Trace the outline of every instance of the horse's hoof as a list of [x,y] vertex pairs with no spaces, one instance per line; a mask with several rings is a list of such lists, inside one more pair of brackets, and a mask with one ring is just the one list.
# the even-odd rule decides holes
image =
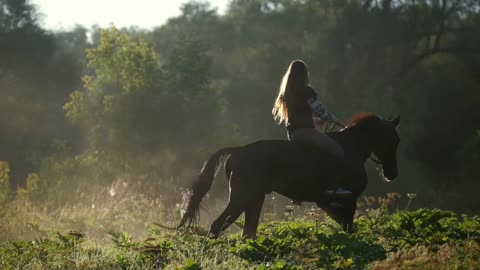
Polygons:
[[215,234],[211,232],[209,232],[206,236],[207,238],[212,239],[217,239],[219,235],[220,234]]
[[301,201],[293,200],[292,199],[291,203],[298,206],[302,206],[302,202]]

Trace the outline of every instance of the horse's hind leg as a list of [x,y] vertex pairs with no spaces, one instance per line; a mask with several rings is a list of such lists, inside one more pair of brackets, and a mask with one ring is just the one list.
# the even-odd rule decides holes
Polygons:
[[248,206],[245,212],[245,223],[243,229],[243,237],[252,239],[256,238],[256,233],[262,208],[264,202],[265,196],[264,194],[258,194],[260,195],[254,197],[253,199],[251,198]]
[[232,188],[229,203],[226,208],[216,220],[212,223],[210,231],[211,236],[214,238],[218,237],[219,234],[233,223],[240,215],[246,209],[247,203],[245,200],[248,200],[248,194],[239,193],[237,189]]
[[233,223],[240,215],[244,210],[239,206],[241,205],[237,205],[230,203],[227,207],[222,213],[212,224],[210,230],[209,234],[210,233],[212,238],[217,238],[219,234]]

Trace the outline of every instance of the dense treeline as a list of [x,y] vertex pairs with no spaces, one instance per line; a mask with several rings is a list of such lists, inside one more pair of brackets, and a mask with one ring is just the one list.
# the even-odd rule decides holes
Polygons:
[[151,185],[146,192],[170,191],[184,183],[214,149],[230,144],[238,144],[266,138],[285,138],[284,130],[273,122],[271,109],[282,75],[291,59],[301,58],[309,64],[313,86],[328,109],[346,123],[354,112],[371,111],[386,117],[401,114],[400,180],[392,185],[383,184],[371,179],[370,192],[398,191],[419,193],[422,203],[470,211],[478,210],[479,199],[474,194],[480,174],[475,170],[480,164],[480,0],[449,0],[427,1],[420,0],[382,1],[360,0],[341,1],[323,0],[290,1],[280,0],[231,0],[225,14],[220,15],[205,2],[190,2],[182,6],[182,14],[154,30],[81,28],[53,33],[42,28],[35,8],[26,1],[0,0],[0,160],[8,162],[10,171],[2,164],[0,182],[9,184],[11,193],[18,185],[31,191],[32,198],[59,203],[80,198],[83,191],[96,185],[107,186],[120,179]]

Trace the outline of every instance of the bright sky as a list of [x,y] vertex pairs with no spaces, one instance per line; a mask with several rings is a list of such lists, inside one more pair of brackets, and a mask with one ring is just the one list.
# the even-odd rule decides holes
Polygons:
[[[180,6],[188,0],[31,0],[31,3],[37,6],[43,15],[43,25],[48,29],[70,28],[76,24],[80,24],[89,27],[96,24],[102,27],[107,27],[113,24],[117,27],[131,26],[136,25],[143,28],[148,28],[161,25],[169,18],[180,14]],[[219,13],[225,12],[228,0],[209,0],[212,7],[217,7]]]

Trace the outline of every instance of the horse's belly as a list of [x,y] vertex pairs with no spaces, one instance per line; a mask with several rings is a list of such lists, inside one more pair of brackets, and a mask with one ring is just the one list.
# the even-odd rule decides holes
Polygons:
[[328,185],[324,184],[317,184],[319,185],[301,186],[285,186],[273,187],[273,191],[278,193],[291,199],[299,201],[312,202],[316,202],[321,197],[323,192],[328,189]]
[[341,188],[349,190],[356,196],[360,195],[365,189],[367,182],[365,171],[352,170],[349,174],[336,175],[332,173],[328,173],[324,172],[323,176],[316,176],[302,175],[298,177],[281,177],[279,176],[271,179],[270,184],[271,190],[297,201],[316,202],[324,196],[325,191],[333,189],[335,190]]

